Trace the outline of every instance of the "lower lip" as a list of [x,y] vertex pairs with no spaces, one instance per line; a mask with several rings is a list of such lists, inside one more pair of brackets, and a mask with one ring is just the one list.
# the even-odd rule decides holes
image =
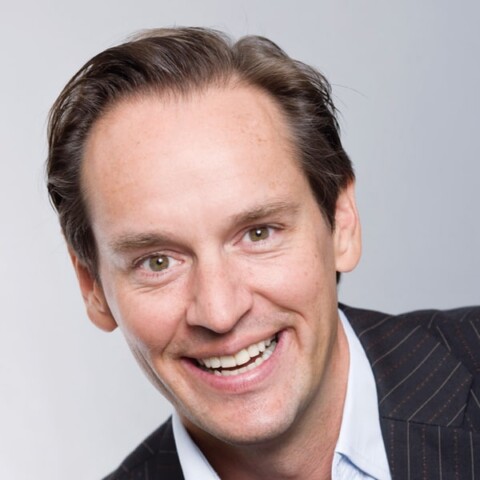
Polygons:
[[277,344],[271,356],[260,365],[254,369],[237,375],[225,376],[216,375],[201,369],[194,364],[191,360],[187,359],[183,361],[185,368],[199,380],[214,389],[226,393],[247,393],[255,389],[267,379],[277,367],[280,358],[283,352],[286,349],[287,339],[286,331],[282,331],[277,334]]

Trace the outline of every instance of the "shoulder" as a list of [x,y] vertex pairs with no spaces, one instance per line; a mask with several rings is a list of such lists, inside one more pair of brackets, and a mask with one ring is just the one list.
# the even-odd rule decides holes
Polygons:
[[103,480],[124,480],[145,479],[154,478],[160,480],[183,480],[183,477],[173,435],[173,431],[171,417],[167,421],[156,430],[146,439],[126,458],[118,468]]
[[449,323],[453,322],[459,324],[471,322],[475,324],[480,321],[480,306],[476,306],[462,307],[448,310],[428,309],[408,312],[400,314],[392,314],[370,310],[351,307],[343,304],[339,304],[339,308],[344,311],[349,320],[352,323],[361,327],[368,328],[374,326],[378,322],[386,322],[390,320],[403,321],[419,324],[430,328],[439,324]]
[[359,338],[372,348],[380,339],[384,339],[386,344],[390,338],[395,342],[401,341],[412,332],[416,331],[423,332],[439,342],[473,372],[478,372],[480,368],[480,306],[463,307],[447,310],[434,310],[436,309],[414,311],[396,315],[373,311],[353,308],[345,305],[340,305]]
[[455,428],[466,424],[470,431],[480,432],[480,307],[466,307],[448,310],[424,310],[395,315],[352,308],[340,305],[360,341],[371,366],[376,382],[380,417],[394,421]]

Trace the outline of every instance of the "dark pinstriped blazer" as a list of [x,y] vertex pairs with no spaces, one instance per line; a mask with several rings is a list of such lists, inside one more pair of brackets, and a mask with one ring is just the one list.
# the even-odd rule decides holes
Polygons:
[[[416,312],[396,316],[356,309],[341,305],[364,348],[372,367],[377,386],[381,427],[393,480],[461,480],[480,479],[480,307],[464,308],[442,312],[433,310]],[[138,447],[107,480],[184,480],[174,442],[171,421],[170,419]]]

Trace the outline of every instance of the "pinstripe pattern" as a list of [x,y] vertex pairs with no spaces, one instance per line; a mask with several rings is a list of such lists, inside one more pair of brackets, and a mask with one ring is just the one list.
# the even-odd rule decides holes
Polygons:
[[434,479],[480,479],[480,307],[475,307],[446,311],[426,311],[394,316],[342,307],[364,347],[371,364],[377,384],[380,417],[385,444],[393,479],[429,480]]
[[[445,312],[435,311],[424,311],[395,316],[341,306],[360,340],[371,364],[377,385],[381,426],[393,480],[449,480],[480,479],[480,307],[458,309]],[[174,443],[171,420],[168,420],[130,455],[118,469],[104,480],[184,480]]]

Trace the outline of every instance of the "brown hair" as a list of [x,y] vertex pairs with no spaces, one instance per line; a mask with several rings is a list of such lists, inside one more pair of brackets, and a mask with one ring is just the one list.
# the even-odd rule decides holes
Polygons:
[[82,190],[81,177],[81,162],[86,141],[94,123],[108,110],[121,100],[137,95],[170,93],[182,95],[213,85],[224,85],[234,79],[267,92],[280,106],[289,124],[301,164],[324,216],[333,230],[336,201],[339,193],[354,177],[351,163],[340,142],[336,110],[331,98],[331,88],[327,80],[315,69],[289,57],[276,45],[265,37],[245,36],[235,43],[221,32],[200,28],[170,28],[149,30],[138,35],[126,43],[103,51],[86,63],[68,83],[54,104],[49,116],[47,174],[48,190],[52,204],[57,211],[65,238],[80,260],[93,274],[97,273],[96,247]]

